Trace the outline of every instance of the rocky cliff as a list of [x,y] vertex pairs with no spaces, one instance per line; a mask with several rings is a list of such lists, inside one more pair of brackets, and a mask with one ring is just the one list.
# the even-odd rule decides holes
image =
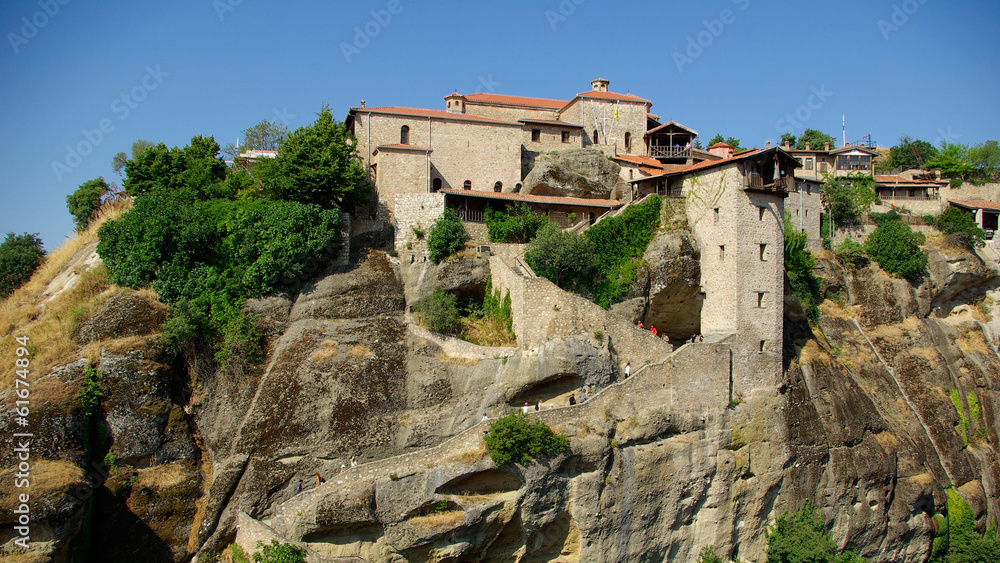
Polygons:
[[[971,503],[980,526],[998,521],[1000,370],[991,321],[998,270],[970,253],[947,247],[933,249],[927,281],[917,286],[888,277],[874,266],[851,270],[831,260],[820,261],[826,296],[819,325],[809,326],[793,299],[786,304],[786,371],[781,385],[719,403],[705,400],[725,382],[727,344],[689,344],[677,350],[632,326],[638,318],[665,325],[678,336],[688,333],[697,304],[698,253],[683,235],[663,233],[650,246],[646,266],[620,309],[617,331],[658,356],[623,379],[621,350],[591,331],[529,347],[485,348],[432,333],[410,323],[406,305],[435,285],[471,295],[484,289],[489,264],[469,256],[437,266],[400,264],[378,249],[358,254],[349,266],[320,274],[299,295],[274,295],[248,303],[268,341],[265,361],[221,370],[203,345],[173,353],[159,344],[157,329],[167,310],[151,294],[107,286],[88,246],[65,263],[84,279],[53,298],[41,291],[4,304],[5,339],[34,330],[66,330],[68,340],[33,382],[34,457],[32,552],[15,556],[21,561],[71,560],[136,561],[205,560],[231,542],[276,538],[308,546],[316,561],[356,556],[368,561],[691,561],[706,544],[732,559],[763,561],[764,532],[779,512],[813,500],[837,542],[875,561],[924,561],[949,486]],[[540,417],[571,439],[565,454],[525,466],[495,467],[482,448],[483,415],[494,417],[528,401],[544,404]],[[103,374],[101,409],[88,415],[80,401],[90,365]],[[593,398],[586,404],[568,408],[566,397],[586,386]],[[13,522],[5,509],[3,547],[12,554]],[[75,321],[57,325],[52,316],[71,304]],[[11,488],[0,499],[6,510],[15,507]],[[9,436],[15,424],[8,410],[1,419]],[[2,400],[11,405],[13,388],[5,382]],[[353,455],[360,464],[341,473]],[[9,441],[2,459],[13,460]],[[317,488],[315,472],[328,480]],[[307,492],[294,494],[301,479]]]

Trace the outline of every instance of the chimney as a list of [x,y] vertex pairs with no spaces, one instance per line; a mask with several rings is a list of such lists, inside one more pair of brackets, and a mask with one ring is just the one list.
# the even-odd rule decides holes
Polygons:
[[360,108],[365,108],[366,103],[365,100],[362,99],[360,102]]
[[830,144],[829,142],[825,142],[825,146],[824,150],[827,151],[831,150],[830,149]]
[[599,92],[607,92],[608,90],[609,81],[607,79],[599,78],[591,82],[592,87],[592,91]]
[[787,139],[784,143],[784,148],[785,150],[789,150],[790,148],[790,141],[788,140]]
[[767,140],[769,141],[766,141],[766,149],[770,149],[771,147],[771,141]]
[[810,150],[810,144],[811,143],[807,142],[805,144],[805,150]]

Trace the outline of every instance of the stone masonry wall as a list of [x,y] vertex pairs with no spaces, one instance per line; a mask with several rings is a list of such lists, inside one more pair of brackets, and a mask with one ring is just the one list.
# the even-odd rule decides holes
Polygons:
[[377,188],[379,201],[388,207],[389,213],[395,213],[395,201],[397,195],[413,193],[425,193],[429,191],[428,178],[428,158],[425,152],[391,149],[386,149],[378,153],[378,160]]
[[807,239],[810,249],[815,250],[821,248],[820,218],[823,210],[819,186],[811,185],[807,182],[799,182],[798,191],[792,192],[785,201],[785,209],[790,215],[796,229],[807,233]]
[[[556,151],[583,147],[583,130],[576,128],[572,129],[535,123],[525,123],[522,135],[522,143],[526,150],[537,152]],[[539,130],[539,141],[532,141],[532,130]],[[562,132],[569,134],[566,142],[562,141]]]
[[[445,195],[441,193],[405,193],[395,195],[394,202],[396,212],[394,221],[395,231],[395,240],[394,247],[398,254],[401,262],[408,263],[426,260],[428,255],[427,240],[431,225],[443,214],[445,207]],[[414,231],[414,227],[424,231],[424,237],[419,239]],[[412,247],[407,249],[407,243]]]

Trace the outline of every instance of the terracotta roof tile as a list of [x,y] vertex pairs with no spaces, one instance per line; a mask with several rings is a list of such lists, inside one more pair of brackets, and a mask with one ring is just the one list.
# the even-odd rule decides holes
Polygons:
[[520,126],[519,123],[474,115],[449,112],[445,110],[439,110],[397,106],[380,107],[353,108],[351,110],[360,113],[366,113],[364,112],[436,117],[449,119],[475,121],[503,124],[516,125]]
[[612,92],[587,91],[577,94],[577,97],[590,98],[595,98],[615,100],[633,101],[649,103],[649,100],[629,94],[623,94]]
[[970,200],[966,201],[958,200],[949,200],[950,203],[959,205],[965,207],[987,209],[993,211],[1000,211],[1000,203],[981,200]]
[[562,100],[555,100],[551,99],[486,93],[474,93],[465,95],[466,100],[482,103],[490,103],[510,105],[540,107],[557,110],[564,106],[567,102]]
[[615,160],[619,160],[634,164],[658,168],[662,169],[663,165],[656,159],[647,156],[635,155],[617,155],[613,157]]
[[599,199],[536,195],[528,194],[493,192],[474,190],[465,190],[449,188],[438,190],[446,194],[513,201],[521,201],[529,203],[572,205],[595,207],[618,207],[622,202],[610,199]]

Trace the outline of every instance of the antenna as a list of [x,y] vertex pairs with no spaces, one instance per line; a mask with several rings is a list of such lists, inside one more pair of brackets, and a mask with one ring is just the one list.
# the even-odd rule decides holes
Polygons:
[[846,139],[846,114],[842,114],[842,119],[843,142],[844,146],[848,145],[847,144]]

